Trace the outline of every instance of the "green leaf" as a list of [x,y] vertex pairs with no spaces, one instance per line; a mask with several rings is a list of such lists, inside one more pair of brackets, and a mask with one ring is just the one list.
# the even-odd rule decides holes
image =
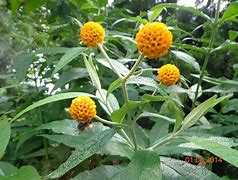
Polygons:
[[27,0],[26,7],[25,5],[26,11],[27,12],[33,11],[40,7],[44,4],[46,0],[36,0],[38,1],[32,0]]
[[37,130],[50,129],[54,132],[56,133],[60,133],[70,135],[77,135],[78,133],[78,127],[77,129],[78,122],[75,120],[70,119],[70,120],[68,119],[64,119],[66,120],[54,121],[49,123],[43,124],[39,126],[36,128],[34,129]]
[[[125,67],[122,63],[116,60],[111,59],[112,63],[116,66],[114,67],[117,67],[118,72],[119,72],[123,75],[127,75],[129,73],[129,69]],[[110,69],[111,69],[111,67],[107,60],[105,59],[98,59],[97,57],[97,62],[98,62],[104,66]]]
[[238,99],[236,98],[237,99],[232,99],[228,101],[226,105],[222,108],[222,113],[226,113],[231,111],[235,111],[238,112]]
[[10,127],[10,123],[6,120],[2,120],[1,122],[0,120],[0,143],[1,141],[0,146],[0,158],[2,158],[2,156],[3,156],[8,143],[10,138],[10,131],[11,131]]
[[74,48],[69,49],[65,54],[64,54],[56,65],[56,66],[52,74],[52,75],[56,73],[60,70],[66,65],[72,61],[74,59],[84,52],[87,49],[83,47],[76,47]]
[[150,9],[152,11],[157,10],[155,9],[168,8],[175,8],[190,12],[191,13],[204,18],[207,20],[210,20],[209,16],[207,16],[207,15],[203,13],[199,10],[193,7],[181,6],[174,3],[161,3],[163,4],[159,4]]
[[116,174],[120,172],[124,169],[124,167],[115,165],[113,166],[107,165],[104,165],[97,167],[89,171],[85,171],[79,174],[73,178],[71,179],[74,180],[99,180],[103,178],[104,179],[109,179],[113,177]]
[[159,87],[158,86],[158,83],[153,79],[148,77],[138,76],[134,76],[136,77],[132,77],[128,79],[126,84],[134,84],[148,86],[155,88]]
[[[160,119],[163,120],[167,121],[171,123],[175,123],[175,119],[170,118],[166,116],[161,115],[156,113],[146,112],[142,112],[144,113],[140,114],[139,118],[144,117],[155,117]],[[152,121],[154,121],[153,119]]]
[[229,39],[230,41],[234,41],[238,36],[238,31],[230,30],[229,31]]
[[216,155],[220,157],[231,164],[237,167],[238,167],[238,151],[236,150],[213,141],[202,138],[196,137],[182,137],[182,138],[191,142],[197,145],[202,147],[203,148]]
[[232,2],[234,3],[230,3],[230,4],[226,10],[223,14],[224,15],[220,18],[219,23],[223,23],[225,21],[231,20],[238,16],[238,2]]
[[[88,71],[90,77],[93,84],[93,87],[94,85],[97,89],[97,90],[101,89],[101,85],[100,80],[93,64],[92,61],[88,61],[85,55],[83,55],[85,65]],[[91,60],[90,56],[89,59],[90,60]]]
[[54,95],[41,100],[29,106],[17,114],[12,120],[13,121],[20,117],[20,116],[33,109],[49,103],[55,102],[61,100],[74,98],[82,95],[84,96],[88,96],[91,97],[96,98],[95,96],[87,93],[77,92],[66,92],[68,93],[63,93]]
[[30,180],[41,180],[41,178],[38,173],[34,167],[27,165],[29,166],[23,166],[19,169],[17,171],[15,174],[12,174],[7,176],[1,177],[1,180],[27,180],[25,179]]
[[20,6],[21,2],[20,0],[12,0],[11,3],[11,9],[14,15],[15,14],[16,14]]
[[156,152],[155,151],[145,150],[138,150],[132,158],[131,162],[124,171],[114,176],[112,179],[135,179],[142,180],[146,179],[153,180],[161,180],[162,178],[162,171],[160,163],[160,159]]
[[176,51],[172,50],[171,53],[172,53],[179,59],[188,64],[192,67],[197,71],[200,72],[200,67],[198,63],[195,58],[184,52],[180,51]]
[[13,174],[15,174],[16,173],[18,169],[14,166],[10,164],[7,162],[0,162],[0,178],[1,180],[1,176],[7,176]]
[[174,158],[161,157],[161,164],[163,171],[163,179],[166,180],[176,179],[177,180],[185,180],[183,179],[191,180],[206,179],[219,180],[220,178],[215,174],[207,169],[206,168],[205,166],[198,166],[190,164],[184,161],[173,159]]
[[168,102],[168,106],[170,111],[171,112],[175,115],[176,121],[174,127],[173,132],[177,132],[177,131],[180,127],[184,118],[184,114],[180,107],[172,101],[171,100]]
[[96,3],[97,1],[97,6],[100,8],[106,6],[108,2],[108,0],[97,0]]
[[31,53],[23,53],[19,55],[14,59],[13,65],[16,70],[16,76],[18,81],[22,81],[25,77],[28,71],[28,69],[33,60],[33,54]]
[[59,88],[67,83],[71,82],[73,80],[86,77],[88,76],[88,73],[86,68],[73,68],[69,70],[62,73],[63,74],[59,76],[61,77],[56,81],[54,86],[52,90],[53,91]]
[[112,112],[119,109],[119,104],[116,98],[113,94],[109,94],[108,98],[107,95],[108,94],[106,90],[102,89],[100,89],[100,93],[97,89],[96,94],[96,95],[100,100],[99,102],[102,107],[107,113],[109,115],[111,115]]
[[70,48],[64,47],[50,47],[46,48],[42,48],[36,51],[36,53],[51,54],[58,54],[62,53],[65,54],[68,50],[69,52]]
[[142,99],[142,102],[147,102],[145,103],[152,102],[165,101],[172,98],[168,97],[170,96],[157,96],[146,94],[144,94],[141,99]]
[[196,123],[209,109],[213,107],[220,102],[227,98],[231,97],[231,95],[224,96],[217,99],[215,94],[214,96],[205,101],[199,105],[188,114],[184,119],[183,124],[181,128],[181,131],[186,129],[190,127]]
[[111,83],[109,87],[107,92],[107,96],[111,93],[116,89],[120,87],[121,86],[121,82],[120,79],[117,79]]
[[235,51],[238,49],[238,43],[236,42],[232,42],[228,40],[225,41],[225,42],[216,48],[211,51],[211,53],[215,52],[219,50],[224,50],[222,49],[226,50]]
[[54,171],[47,176],[49,178],[56,178],[60,177],[83,161],[84,160],[94,154],[100,150],[100,148],[104,146],[107,142],[109,140],[113,137],[116,132],[116,129],[109,129],[104,131],[98,135],[93,136],[85,141],[84,144],[82,144],[80,148],[75,150],[66,161],[62,164]]
[[163,7],[159,7],[155,9],[154,9],[150,15],[148,15],[149,17],[148,18],[150,22],[154,22],[152,21],[156,20],[156,18],[160,15],[164,8]]
[[128,109],[132,109],[131,110],[141,105],[142,103],[139,101],[129,101],[128,106],[129,106],[128,108],[126,104],[125,104],[119,109],[113,112],[111,116],[112,121],[116,122],[121,123],[125,116],[128,110]]

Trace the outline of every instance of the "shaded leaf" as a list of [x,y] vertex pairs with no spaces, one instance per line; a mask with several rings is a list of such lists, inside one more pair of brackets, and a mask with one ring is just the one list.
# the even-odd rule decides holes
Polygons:
[[218,180],[220,179],[217,175],[212,172],[208,170],[203,166],[198,166],[187,163],[187,162],[174,159],[173,158],[161,157],[161,164],[163,171],[163,179],[168,180],[174,179],[179,180],[189,179],[190,180],[209,179]]
[[25,78],[28,71],[28,69],[33,60],[33,54],[31,53],[23,53],[15,57],[14,62],[13,60],[13,65],[16,70],[16,76],[18,81],[21,81],[25,79],[23,78]]
[[4,154],[6,148],[8,144],[10,137],[10,131],[11,131],[10,127],[10,123],[6,120],[2,120],[1,122],[0,120],[0,143],[1,141],[0,146],[0,157],[1,159]]
[[180,51],[176,51],[172,50],[171,53],[172,53],[179,59],[190,65],[192,67],[197,71],[200,72],[200,67],[198,63],[195,58],[184,52]]
[[82,144],[80,148],[75,150],[66,161],[62,164],[54,171],[47,176],[49,178],[56,178],[60,177],[70,170],[71,169],[78,165],[78,164],[84,160],[97,152],[102,147],[106,144],[106,142],[112,138],[112,137],[116,132],[116,130],[114,129],[108,129],[99,134],[88,139]]
[[1,180],[27,180],[25,179],[30,180],[40,180],[41,178],[38,173],[34,167],[27,165],[29,166],[23,166],[19,169],[16,172],[16,173],[1,177]]
[[140,151],[136,151],[134,156],[132,158],[131,162],[124,171],[114,176],[112,179],[136,179],[140,180],[144,179],[157,180],[161,180],[162,178],[162,172],[160,163],[160,159],[156,152],[155,151],[145,150],[138,150]]
[[113,177],[116,174],[120,172],[125,168],[121,166],[115,166],[117,165],[111,166],[107,165],[103,165],[98,167],[97,167],[89,171],[85,171],[79,174],[73,178],[71,179],[74,180],[99,180],[103,178],[104,179],[109,179]]
[[63,74],[59,76],[61,77],[56,81],[54,86],[52,90],[53,91],[59,88],[67,83],[68,83],[73,80],[81,78],[87,77],[88,75],[87,69],[83,68],[73,68],[69,70],[62,73]]

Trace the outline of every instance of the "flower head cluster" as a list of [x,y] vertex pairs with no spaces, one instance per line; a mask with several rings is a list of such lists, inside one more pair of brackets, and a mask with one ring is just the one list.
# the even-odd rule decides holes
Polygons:
[[167,86],[177,84],[175,83],[179,80],[180,76],[180,72],[178,68],[174,65],[170,64],[165,64],[167,65],[164,65],[160,68],[158,70],[158,79],[162,84],[167,85]]
[[69,109],[69,114],[70,112],[71,117],[79,121],[80,122],[84,121],[82,122],[91,121],[96,115],[96,107],[95,103],[90,97],[86,96],[80,96],[76,98],[72,100],[72,102]]
[[142,27],[136,35],[136,37],[135,39],[137,43],[137,46],[141,53],[145,55],[150,59],[157,58],[164,56],[168,51],[172,43],[172,33],[170,32],[165,24],[158,22],[151,22],[153,23],[148,23]]
[[105,37],[105,31],[102,26],[98,23],[90,21],[84,24],[80,31],[80,35],[82,39],[84,45],[91,47],[94,47],[98,45],[96,44],[103,42],[103,41]]

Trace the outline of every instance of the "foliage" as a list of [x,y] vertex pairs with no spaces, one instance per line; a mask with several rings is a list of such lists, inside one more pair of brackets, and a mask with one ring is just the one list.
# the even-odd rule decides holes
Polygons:
[[[41,0],[37,1],[7,0],[0,2],[0,49],[0,152],[0,179],[34,179],[48,178],[71,179],[217,179],[237,179],[238,157],[237,113],[238,69],[238,28],[238,1],[209,1],[205,8],[189,7],[168,1],[156,4],[155,1],[139,1],[115,0],[110,6],[108,0]],[[167,55],[151,60],[138,51],[135,36],[144,23],[162,21],[173,34],[173,43]],[[97,115],[93,121],[91,129],[79,130],[77,121],[70,119],[68,109],[71,99],[82,95],[91,97],[96,103]],[[99,22],[106,31],[104,42],[93,48],[84,46],[80,34],[81,27],[88,21]],[[180,79],[175,85],[167,86],[157,80],[158,68],[166,64],[175,64],[181,74]],[[197,5],[202,4],[197,0]]]

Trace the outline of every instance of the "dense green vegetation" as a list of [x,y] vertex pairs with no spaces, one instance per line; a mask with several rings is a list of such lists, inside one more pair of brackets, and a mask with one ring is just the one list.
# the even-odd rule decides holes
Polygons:
[[[55,178],[60,179],[200,179],[238,179],[238,74],[238,1],[228,0],[206,1],[197,0],[195,7],[180,6],[176,0],[161,1],[149,0],[116,0],[110,3],[105,0],[0,0],[0,159],[0,179],[30,180]],[[166,24],[173,35],[173,41],[168,53],[163,57],[151,59],[141,56],[134,38],[144,23],[160,21]],[[97,108],[97,116],[92,123],[92,128],[78,129],[78,122],[70,117],[68,110],[72,100],[81,95],[88,95],[95,101]],[[91,48],[83,45],[79,30],[88,20],[100,23],[107,32],[102,46]],[[157,69],[168,63],[177,65],[181,74],[180,79],[175,85],[167,86],[157,80]],[[114,64],[115,70],[110,63]]]

